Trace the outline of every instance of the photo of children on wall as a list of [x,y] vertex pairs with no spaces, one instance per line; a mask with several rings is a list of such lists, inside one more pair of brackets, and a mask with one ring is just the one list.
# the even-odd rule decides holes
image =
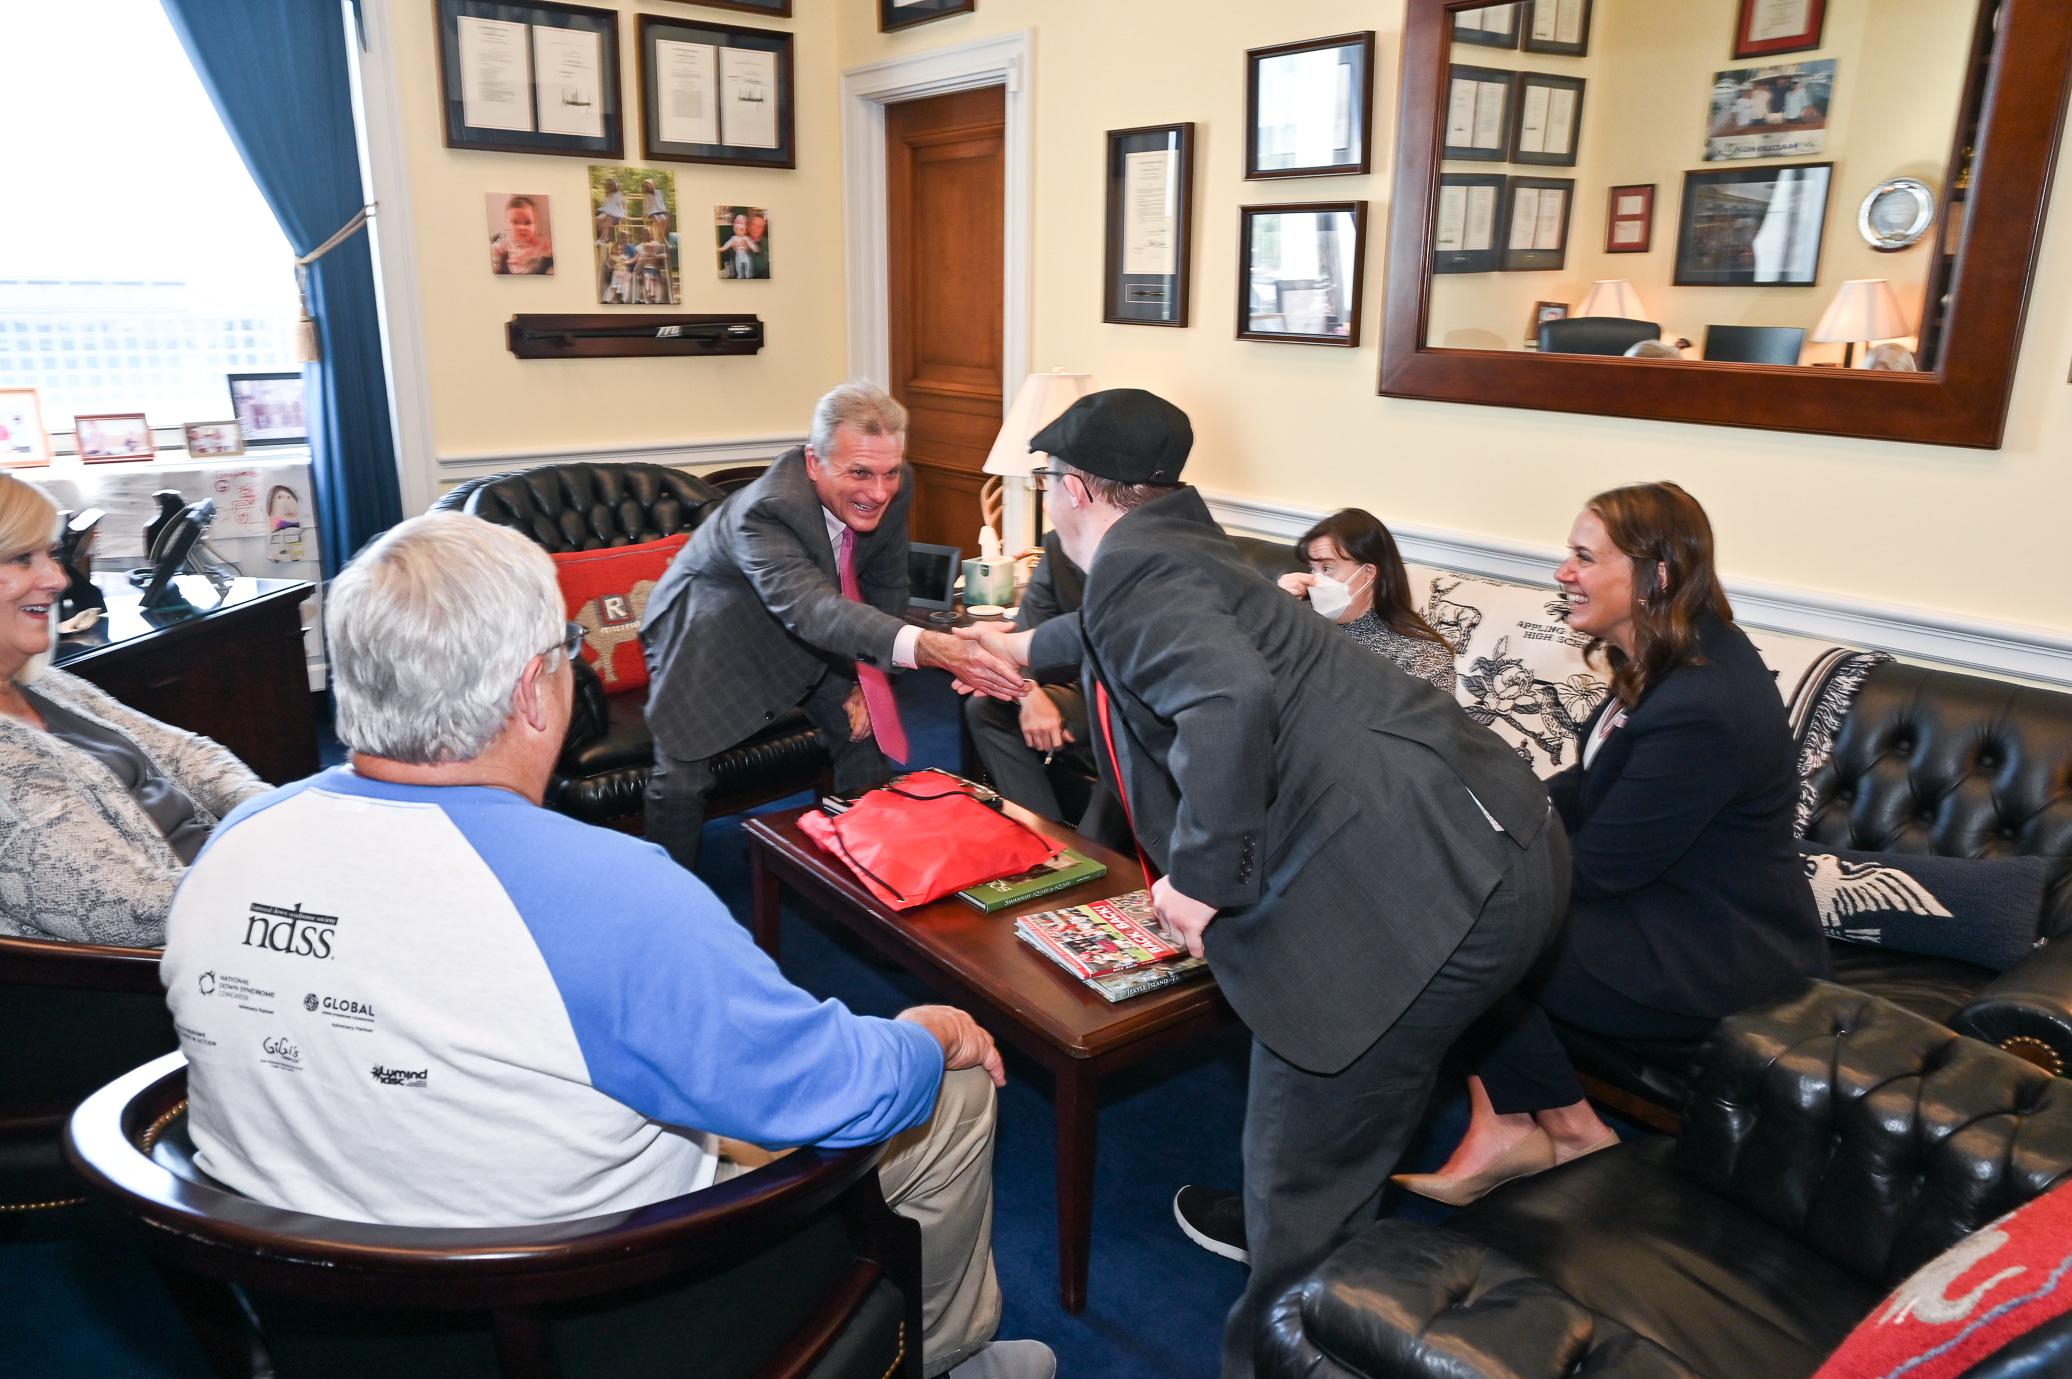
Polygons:
[[765,209],[745,206],[720,206],[715,208],[716,241],[718,248],[718,274],[721,279],[771,279],[768,213]]
[[1827,59],[1814,61],[1718,71],[1711,92],[1704,161],[1803,156],[1823,151],[1837,62]]
[[670,171],[625,165],[590,165],[589,175],[594,255],[600,304],[676,304],[681,300],[679,242],[676,229],[674,176]]
[[490,192],[485,194],[491,272],[498,275],[553,275],[554,264],[548,196],[538,194]]

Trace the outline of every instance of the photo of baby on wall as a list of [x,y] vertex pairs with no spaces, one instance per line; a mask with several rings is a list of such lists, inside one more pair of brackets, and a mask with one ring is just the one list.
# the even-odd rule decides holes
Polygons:
[[491,272],[498,275],[553,275],[554,264],[548,196],[539,194],[490,192],[485,194]]
[[768,279],[772,277],[769,243],[768,212],[762,208],[739,206],[720,206],[716,208],[716,240],[718,248],[718,274],[721,279]]
[[600,304],[676,304],[681,300],[679,247],[676,228],[674,176],[670,171],[625,165],[590,165],[589,175],[594,255]]

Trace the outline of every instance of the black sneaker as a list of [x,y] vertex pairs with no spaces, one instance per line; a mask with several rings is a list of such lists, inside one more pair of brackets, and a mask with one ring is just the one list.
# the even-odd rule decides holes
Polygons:
[[1239,1194],[1188,1184],[1177,1191],[1173,1203],[1174,1216],[1181,1229],[1194,1243],[1215,1254],[1242,1263],[1249,1262],[1242,1202]]

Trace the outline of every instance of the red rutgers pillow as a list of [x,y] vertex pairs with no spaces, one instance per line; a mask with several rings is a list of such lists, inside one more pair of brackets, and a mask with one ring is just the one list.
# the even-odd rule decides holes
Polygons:
[[569,619],[585,626],[583,658],[595,668],[607,695],[644,687],[649,680],[638,633],[649,594],[675,555],[690,538],[687,532],[654,542],[588,551],[553,554]]

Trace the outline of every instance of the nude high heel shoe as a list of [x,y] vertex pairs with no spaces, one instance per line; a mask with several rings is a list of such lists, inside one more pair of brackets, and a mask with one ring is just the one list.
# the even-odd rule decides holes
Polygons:
[[1536,1127],[1477,1173],[1461,1176],[1430,1174],[1392,1174],[1391,1181],[1416,1194],[1456,1207],[1468,1205],[1507,1181],[1545,1171],[1555,1166],[1556,1154],[1554,1142],[1544,1129]]

